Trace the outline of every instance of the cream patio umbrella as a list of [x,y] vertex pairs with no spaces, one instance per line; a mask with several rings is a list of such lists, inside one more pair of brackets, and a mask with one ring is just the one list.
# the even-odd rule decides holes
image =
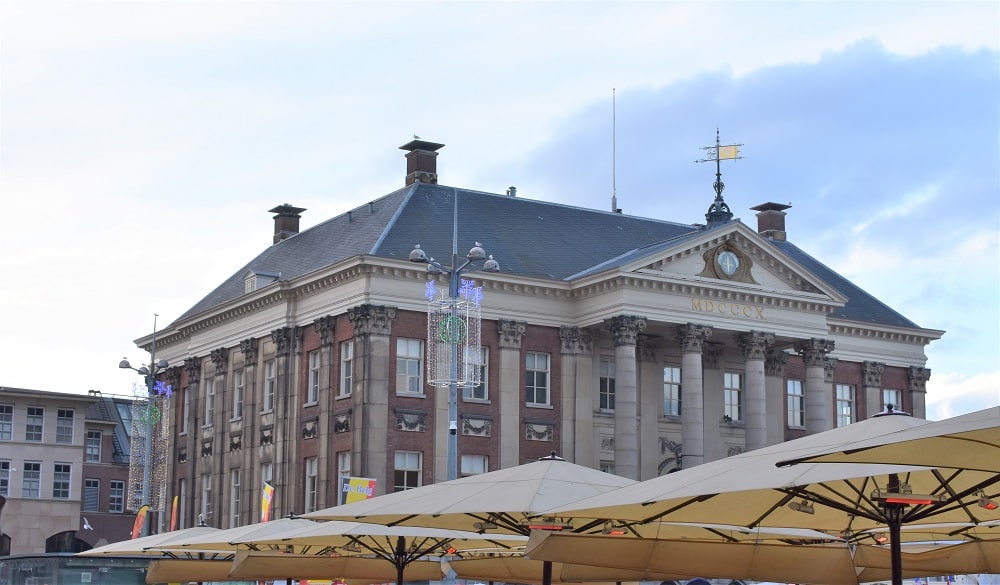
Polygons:
[[898,430],[932,424],[905,416],[886,416],[865,421],[693,467],[541,512],[539,516],[616,521],[627,525],[661,521],[686,522],[720,522],[752,528],[763,526],[809,528],[844,537],[848,542],[856,542],[870,530],[889,527],[894,585],[901,585],[901,527],[929,523],[954,522],[974,525],[1000,518],[1000,512],[978,507],[979,492],[1000,484],[1000,473],[965,469],[944,469],[898,465],[847,463],[802,464],[778,468],[777,463]]
[[[381,583],[392,582],[398,579],[397,569],[383,558],[360,556],[346,556],[286,553],[279,551],[262,551],[238,550],[227,575],[229,579],[256,580],[293,579],[297,580],[332,579],[349,583]],[[408,563],[404,570],[405,581],[440,581],[442,576],[441,565],[438,560],[417,560]]]
[[[154,547],[171,542],[218,532],[218,529],[207,526],[196,526],[190,528],[150,535],[133,539],[118,541],[77,553],[76,556],[162,556],[162,552],[158,550],[150,550]],[[188,554],[231,554],[231,551],[208,550],[197,550],[191,549]]]

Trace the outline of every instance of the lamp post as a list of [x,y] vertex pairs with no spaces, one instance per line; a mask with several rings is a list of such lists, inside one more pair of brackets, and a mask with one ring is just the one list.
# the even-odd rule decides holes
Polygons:
[[[143,441],[143,458],[142,465],[143,471],[141,495],[138,507],[149,505],[152,488],[152,455],[154,429],[159,417],[152,415],[154,408],[152,401],[156,393],[156,375],[168,367],[167,360],[156,360],[156,314],[154,314],[154,323],[149,366],[144,365],[138,368],[133,367],[127,359],[123,358],[119,364],[119,369],[132,369],[144,378],[146,389],[146,408],[141,418],[145,431]],[[130,484],[134,482],[130,470]],[[144,531],[148,533],[148,528]]]
[[[458,255],[458,212],[457,191],[453,190],[454,198],[453,223],[453,241],[451,263],[447,266],[430,257],[417,244],[409,255],[409,261],[417,263],[426,263],[428,273],[432,275],[447,274],[449,278],[449,301],[450,319],[443,322],[441,338],[450,344],[448,412],[449,421],[447,459],[447,480],[456,479],[458,475],[457,446],[458,425],[457,406],[457,396],[459,379],[459,352],[460,338],[468,335],[468,331],[463,331],[458,328],[466,323],[459,319],[458,310],[463,273],[476,270],[492,273],[500,272],[499,263],[490,256],[488,258],[479,241],[472,247],[462,261]],[[428,355],[432,339],[428,339]]]

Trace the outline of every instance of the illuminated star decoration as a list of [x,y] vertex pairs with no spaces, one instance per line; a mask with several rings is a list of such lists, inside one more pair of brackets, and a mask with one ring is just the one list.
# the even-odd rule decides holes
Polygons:
[[156,381],[154,384],[154,391],[160,395],[164,395],[169,398],[172,392],[172,386],[167,384],[162,381]]
[[430,279],[426,284],[425,291],[425,295],[427,299],[432,301],[436,295],[436,281]]

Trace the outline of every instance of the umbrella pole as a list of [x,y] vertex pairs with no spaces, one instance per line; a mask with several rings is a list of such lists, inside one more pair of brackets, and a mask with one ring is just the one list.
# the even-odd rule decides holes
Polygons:
[[398,536],[396,546],[396,557],[395,561],[397,573],[397,585],[403,585],[404,581],[404,560],[406,551],[405,546],[405,538],[402,536]]
[[542,585],[551,585],[552,581],[552,562],[547,560],[543,562],[543,566]]
[[889,530],[891,565],[891,579],[892,585],[902,585],[901,531],[902,519],[904,504],[886,504],[885,508],[887,523]]

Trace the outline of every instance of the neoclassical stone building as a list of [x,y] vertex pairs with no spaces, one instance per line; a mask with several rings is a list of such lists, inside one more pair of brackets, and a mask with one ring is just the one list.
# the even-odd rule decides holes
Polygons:
[[[865,418],[890,404],[923,417],[927,369],[924,347],[944,332],[921,328],[813,258],[786,238],[786,204],[756,205],[757,227],[736,220],[719,193],[701,224],[678,223],[519,198],[513,187],[501,195],[439,185],[436,160],[441,145],[416,139],[407,145],[405,187],[299,233],[300,208],[285,204],[274,208],[275,231],[268,247],[155,337],[157,356],[170,362],[166,374],[174,389],[168,501],[178,495],[182,527],[199,519],[223,528],[259,521],[262,482],[275,486],[273,517],[336,505],[341,477],[374,478],[377,494],[446,479],[449,393],[426,384],[427,281],[434,277],[447,289],[447,278],[408,260],[416,244],[430,256],[450,257],[453,243],[453,213],[457,197],[458,241],[462,253],[478,243],[501,264],[499,273],[466,273],[481,288],[483,384],[462,390],[458,402],[458,456],[462,475],[521,464],[555,451],[567,460],[640,480]],[[150,334],[137,342],[148,350],[154,340]]]

